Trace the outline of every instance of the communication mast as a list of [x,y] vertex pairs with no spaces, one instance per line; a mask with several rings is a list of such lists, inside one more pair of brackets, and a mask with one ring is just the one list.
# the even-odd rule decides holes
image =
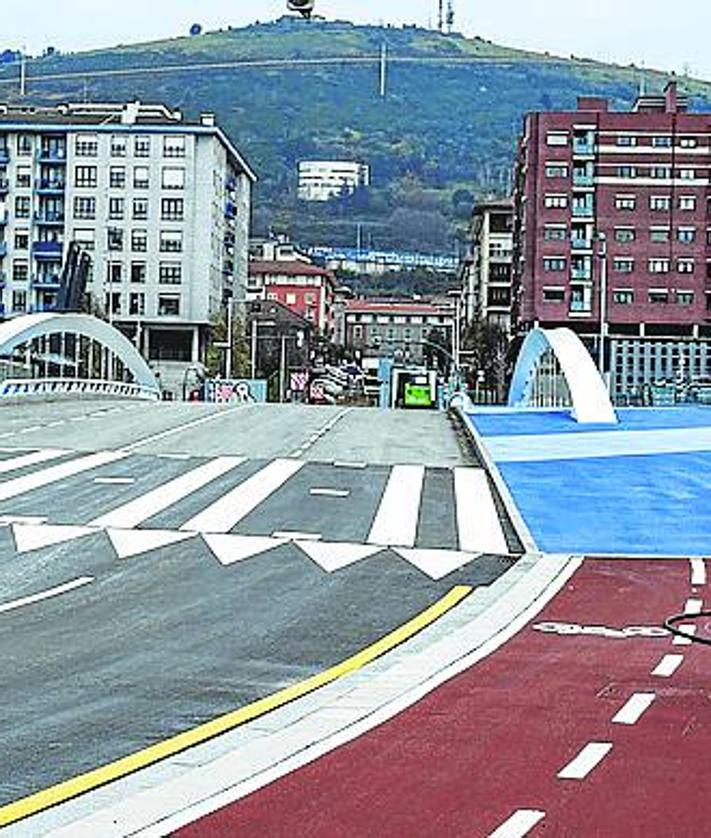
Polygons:
[[454,4],[454,0],[448,0],[446,18],[446,28],[447,34],[451,34],[453,30],[454,23],[455,17]]
[[452,33],[455,17],[454,4],[454,0],[447,0],[446,13],[445,12],[445,0],[438,0],[438,31],[448,34]]
[[438,31],[442,32],[444,25],[444,0],[439,0],[438,5]]

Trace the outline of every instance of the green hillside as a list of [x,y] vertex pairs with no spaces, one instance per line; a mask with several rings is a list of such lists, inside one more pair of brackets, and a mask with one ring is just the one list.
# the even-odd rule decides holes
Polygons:
[[[34,59],[29,64],[29,99],[38,103],[88,99],[162,101],[192,116],[211,110],[259,174],[255,198],[255,231],[285,230],[304,244],[354,244],[359,223],[363,241],[377,246],[440,251],[452,249],[470,211],[472,198],[505,192],[522,114],[531,109],[572,108],[578,94],[608,96],[619,109],[628,107],[641,81],[641,71],[579,59],[564,59],[509,49],[489,42],[415,28],[358,26],[345,22],[307,22],[285,17],[278,21],[171,40]],[[296,161],[315,157],[361,159],[371,164],[373,188],[348,200],[338,199],[317,208],[296,200]],[[711,83],[682,80],[695,108],[711,104]],[[16,68],[0,68],[0,97],[12,100],[17,95]],[[383,43],[389,51],[387,97],[379,97],[379,54]],[[647,70],[644,79],[649,88],[662,87],[665,77]]]

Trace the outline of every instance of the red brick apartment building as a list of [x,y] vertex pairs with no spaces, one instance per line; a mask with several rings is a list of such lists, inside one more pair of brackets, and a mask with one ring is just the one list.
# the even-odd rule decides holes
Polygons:
[[606,368],[611,371],[613,394],[631,392],[654,379],[710,376],[711,352],[707,340],[711,334],[711,113],[688,113],[687,100],[671,80],[662,95],[640,95],[631,112],[612,112],[606,99],[581,96],[576,112],[529,113],[525,118],[516,169],[513,244],[514,328],[521,333],[539,324],[545,327],[567,326],[579,332],[595,355],[598,351],[602,294],[605,334],[610,336]]

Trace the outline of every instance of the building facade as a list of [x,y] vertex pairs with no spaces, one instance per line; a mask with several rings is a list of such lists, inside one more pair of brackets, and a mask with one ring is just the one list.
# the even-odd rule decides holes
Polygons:
[[[515,191],[513,263],[514,300],[513,313],[516,330],[525,331],[535,325],[571,327],[585,339],[594,355],[598,353],[601,333],[609,337],[614,357],[613,390],[638,388],[658,368],[647,361],[626,362],[626,355],[640,352],[641,343],[649,344],[649,358],[659,356],[653,346],[656,341],[698,342],[711,337],[711,220],[711,113],[690,113],[673,80],[661,95],[641,95],[630,112],[611,112],[606,99],[580,97],[577,111],[527,114],[519,149]],[[709,372],[697,368],[698,376]]]
[[30,311],[51,310],[55,304],[62,263],[68,243],[75,240],[93,259],[88,289],[96,307],[135,342],[140,351],[166,375],[171,364],[183,365],[203,360],[210,321],[224,306],[228,298],[243,299],[247,276],[248,230],[253,172],[209,113],[193,124],[184,120],[180,112],[138,102],[125,104],[84,104],[42,108],[0,107],[0,316],[8,317]]
[[361,187],[366,187],[370,185],[370,169],[366,163],[340,160],[322,161],[301,161],[298,165],[298,199],[305,201],[324,201],[347,194],[351,194]]

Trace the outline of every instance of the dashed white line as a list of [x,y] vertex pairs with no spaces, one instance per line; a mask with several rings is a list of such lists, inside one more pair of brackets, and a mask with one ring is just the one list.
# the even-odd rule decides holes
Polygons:
[[673,641],[673,645],[680,646],[685,646],[690,645],[694,642],[691,638],[696,632],[696,625],[690,624],[677,625],[677,628],[691,637],[683,637],[675,634]]
[[315,496],[320,496],[342,498],[346,498],[350,496],[350,490],[343,490],[328,488],[317,488],[310,488],[310,495]]
[[655,693],[635,693],[630,697],[626,703],[616,714],[612,719],[612,722],[617,724],[634,725],[649,708],[654,701],[656,697]]
[[9,602],[0,605],[0,613],[3,613],[18,609],[18,608],[54,597],[86,585],[94,581],[94,577],[81,577],[72,581],[45,591]]
[[93,480],[93,484],[104,485],[130,485],[135,483],[135,478],[127,477],[98,477]]
[[557,777],[560,779],[573,779],[580,780],[585,778],[606,756],[612,750],[612,743],[606,742],[590,742],[584,747],[574,759],[558,772]]
[[339,468],[352,469],[359,470],[363,470],[367,468],[367,463],[363,462],[334,461],[332,466]]
[[685,602],[684,614],[691,615],[697,615],[701,613],[703,606],[703,600],[695,598],[690,598]]
[[705,561],[701,558],[693,558],[690,560],[691,566],[691,584],[693,587],[706,585],[707,581],[707,575]]
[[323,536],[319,533],[309,533],[294,531],[277,531],[271,534],[274,539],[282,539],[292,541],[320,541]]
[[522,838],[529,833],[531,829],[545,817],[545,813],[539,810],[521,809],[515,812],[503,823],[488,836],[488,838]]
[[651,675],[662,677],[670,677],[673,675],[684,660],[684,656],[680,654],[666,654],[652,672]]

